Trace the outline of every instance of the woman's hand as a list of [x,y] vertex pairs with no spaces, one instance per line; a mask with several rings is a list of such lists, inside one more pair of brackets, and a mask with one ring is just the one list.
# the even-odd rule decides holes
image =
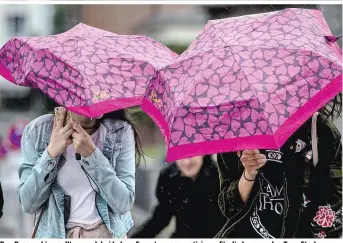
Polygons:
[[61,113],[61,114],[58,118],[54,118],[54,122],[53,129],[48,147],[48,153],[50,157],[55,158],[56,158],[64,153],[67,147],[71,144],[72,144],[72,140],[70,138],[74,131],[72,125],[73,124],[68,124],[64,127],[63,128],[63,123],[65,118],[66,112],[65,108]]
[[74,148],[75,148],[76,152],[80,154],[84,157],[88,157],[89,156],[95,151],[96,147],[92,140],[91,136],[79,125],[81,124],[76,124],[74,123],[73,129],[76,131],[72,134],[73,140],[72,140]]
[[245,177],[250,180],[254,180],[257,174],[257,169],[258,169],[264,166],[266,162],[266,158],[265,155],[261,154],[260,154],[258,150],[245,150],[244,152],[243,150],[242,156],[240,159],[245,169]]

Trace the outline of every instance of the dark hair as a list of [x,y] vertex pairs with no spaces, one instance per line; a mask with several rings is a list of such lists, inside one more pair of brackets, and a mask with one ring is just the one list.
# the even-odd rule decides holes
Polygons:
[[324,114],[327,117],[325,118],[329,118],[333,120],[336,119],[341,116],[342,110],[342,93],[339,93],[338,95],[329,102],[322,108],[321,107],[320,113]]
[[121,109],[123,110],[119,110],[104,114],[102,118],[98,120],[101,122],[106,119],[119,120],[120,120],[124,121],[128,123],[132,126],[134,133],[135,144],[136,160],[136,165],[139,166],[142,156],[144,160],[144,153],[141,144],[140,138],[139,138],[137,130],[135,126],[129,117],[128,113],[125,110]]

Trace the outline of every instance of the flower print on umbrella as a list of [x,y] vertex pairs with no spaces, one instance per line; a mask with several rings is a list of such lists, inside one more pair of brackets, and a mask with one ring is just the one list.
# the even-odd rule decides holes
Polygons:
[[111,96],[109,92],[104,90],[100,90],[99,87],[95,86],[93,86],[90,88],[93,93],[92,103],[96,103],[100,101],[108,100]]
[[155,94],[154,90],[152,90],[150,96],[151,101],[153,101],[160,109],[162,106],[162,100],[158,98],[156,92]]
[[334,211],[331,209],[330,205],[326,205],[328,206],[319,206],[316,215],[313,220],[320,226],[324,228],[332,227],[336,219],[336,215]]

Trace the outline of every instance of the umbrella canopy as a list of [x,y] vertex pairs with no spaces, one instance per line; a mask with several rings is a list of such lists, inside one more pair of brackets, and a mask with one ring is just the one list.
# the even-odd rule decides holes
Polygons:
[[80,24],[65,33],[44,37],[12,38],[0,51],[0,74],[10,81],[18,85],[38,88],[59,104],[79,114],[91,117],[96,117],[108,112],[141,104],[147,84],[156,71],[170,63],[177,55],[159,42],[144,36],[119,35],[82,24]]
[[155,75],[146,92],[142,107],[155,121],[162,130],[168,147],[167,160],[169,161],[192,156],[247,149],[279,149],[289,137],[313,114],[342,90],[342,53],[338,45],[325,36],[332,36],[321,11],[304,9],[286,9],[281,11],[209,21],[201,33],[191,45],[173,64],[163,68]]

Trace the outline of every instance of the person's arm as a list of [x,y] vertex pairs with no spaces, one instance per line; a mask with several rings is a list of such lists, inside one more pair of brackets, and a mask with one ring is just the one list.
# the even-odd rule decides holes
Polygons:
[[245,177],[243,173],[244,173],[248,174],[244,171],[241,176],[239,180],[238,187],[241,198],[244,204],[245,203],[246,203],[249,197],[255,182],[255,179],[256,175],[245,175]]
[[[229,218],[239,212],[243,207],[247,201],[250,196],[254,186],[257,173],[257,169],[261,167],[265,164],[265,156],[258,153],[258,151],[251,150],[247,150],[242,152],[242,156],[240,159],[235,153],[219,154],[218,159],[218,165],[220,177],[220,184],[219,205],[224,215]],[[240,164],[242,163],[244,169],[241,169]]]
[[158,203],[155,209],[151,218],[141,226],[137,233],[135,233],[131,238],[153,238],[163,230],[169,224],[171,219],[173,215],[170,204],[165,194],[166,186],[165,187],[168,178],[164,178],[163,174],[160,174],[157,185],[156,190],[156,195]]
[[239,165],[240,163],[238,156],[234,153],[226,153],[222,154],[218,154],[217,158],[218,164],[219,175],[220,183],[220,191],[218,199],[218,203],[223,215],[229,218],[239,212],[244,205],[244,203],[241,198],[239,191],[238,186],[239,181],[242,174],[242,170]]
[[[311,169],[308,190],[306,194],[307,198],[306,197],[307,202],[304,208],[304,212],[302,217],[301,226],[299,231],[308,232],[303,237],[310,238],[318,238],[322,237],[329,238],[338,238],[342,236],[342,150],[341,137],[336,127],[331,121],[325,120],[320,116],[318,120],[317,132],[318,136],[318,156],[319,160],[317,166]],[[303,227],[308,228],[307,230],[303,230]]]
[[131,125],[126,125],[124,128],[123,140],[119,155],[118,156],[115,163],[115,168],[113,168],[111,164],[99,148],[96,148],[94,152],[89,156],[81,160],[80,163],[98,187],[100,194],[108,204],[112,211],[120,215],[124,214],[131,210],[135,199],[135,142],[133,129]]
[[[24,130],[21,142],[21,158],[19,162],[19,176],[20,182],[18,189],[19,202],[23,211],[32,214],[36,213],[48,198],[51,192],[51,188],[50,187],[57,175],[57,163],[60,157],[54,158],[50,157],[46,148],[40,156],[35,147],[35,134],[36,132],[34,127],[30,127],[35,125],[31,123],[32,124],[27,125]],[[45,129],[44,126],[49,126],[49,123],[41,125],[41,129]]]

